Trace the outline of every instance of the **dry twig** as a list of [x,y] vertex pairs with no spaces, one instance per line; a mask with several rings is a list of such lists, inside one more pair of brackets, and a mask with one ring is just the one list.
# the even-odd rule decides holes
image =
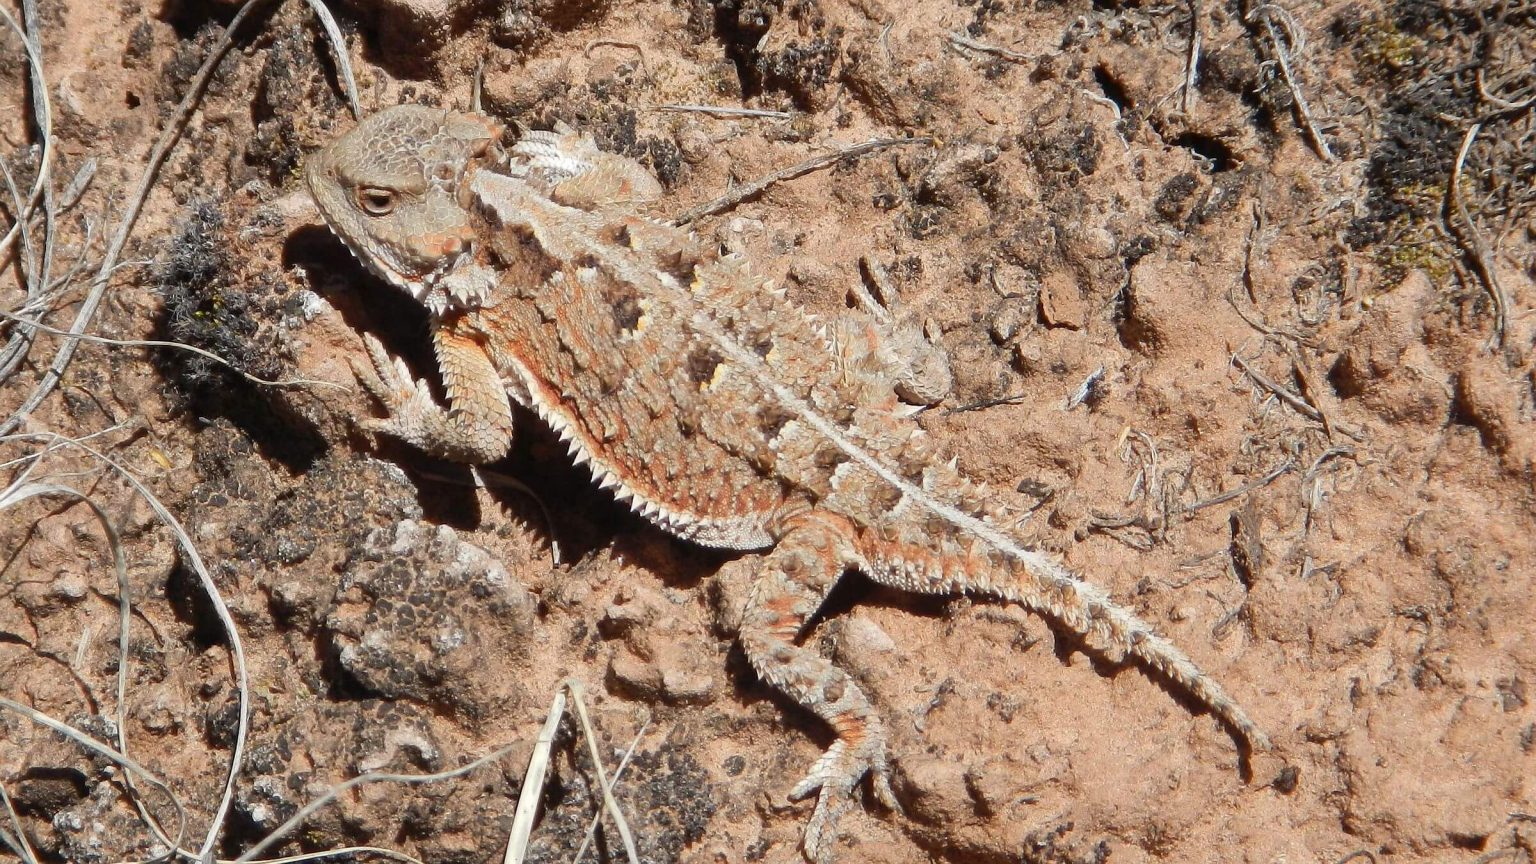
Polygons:
[[977,52],[994,56],[1009,62],[1022,64],[1035,62],[1035,58],[1029,55],[998,46],[975,41],[958,32],[953,32],[947,35],[947,41],[953,48]]
[[1272,2],[1255,7],[1248,17],[1250,23],[1256,22],[1261,25],[1268,38],[1283,79],[1292,96],[1295,113],[1318,155],[1329,164],[1337,161],[1313,118],[1307,101],[1297,81],[1292,66],[1294,58],[1304,52],[1305,36],[1299,24],[1290,12]]
[[1195,502],[1184,507],[1181,512],[1187,516],[1212,506],[1227,502],[1267,485],[1279,477],[1293,470],[1296,466],[1294,461],[1288,459],[1273,469],[1263,477],[1256,480],[1210,498]]
[[1269,391],[1282,401],[1307,418],[1322,424],[1327,428],[1335,429],[1345,435],[1357,441],[1364,439],[1362,433],[1352,427],[1327,421],[1322,412],[1304,399],[1255,370],[1237,354],[1233,352],[1232,360],[1248,377],[1261,387]]
[[1196,100],[1196,88],[1198,76],[1198,66],[1202,45],[1202,30],[1200,22],[1201,11],[1199,0],[1189,0],[1190,10],[1190,36],[1186,58],[1185,73],[1181,96],[1181,111],[1187,115]]
[[720,117],[737,117],[779,119],[792,119],[793,113],[783,111],[737,107],[682,104],[663,104],[652,107],[655,111],[675,113],[697,113]]
[[686,225],[700,218],[726,211],[751,198],[760,194],[774,184],[799,177],[834,165],[846,159],[850,159],[892,147],[918,144],[927,145],[932,143],[932,139],[927,137],[907,138],[876,138],[821,155],[789,167],[771,173],[757,180],[734,188],[723,196],[690,209],[672,219],[672,224],[679,226]]

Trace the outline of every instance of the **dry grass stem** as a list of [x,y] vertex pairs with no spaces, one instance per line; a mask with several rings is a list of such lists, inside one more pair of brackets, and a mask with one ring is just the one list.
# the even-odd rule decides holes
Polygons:
[[251,848],[234,860],[233,864],[256,861],[261,853],[289,833],[311,815],[351,789],[374,783],[398,783],[412,785],[431,783],[467,775],[498,760],[512,751],[518,744],[512,743],[501,747],[465,765],[449,770],[427,774],[401,774],[385,772],[368,772],[338,784],[307,804]]
[[1230,501],[1270,484],[1281,476],[1295,469],[1296,463],[1292,460],[1285,460],[1261,478],[1210,498],[1201,500],[1185,506],[1182,510],[1182,514],[1188,516],[1207,508]]
[[772,110],[737,107],[681,104],[663,104],[652,107],[654,111],[676,113],[697,113],[720,117],[762,118],[787,120],[794,116],[791,112]]
[[346,43],[334,18],[322,0],[305,0],[320,22],[332,49],[332,53],[353,118],[360,121],[363,114],[357,93],[357,87],[351,66]]
[[52,130],[52,112],[51,103],[43,73],[43,66],[40,52],[34,42],[35,37],[23,29],[6,7],[0,5],[0,16],[21,40],[29,65],[29,81],[34,89],[33,97],[38,112],[39,130],[43,143],[41,162],[33,186],[21,208],[17,211],[16,222],[0,240],[0,260],[7,254],[18,233],[31,217],[31,209],[36,207],[49,183],[55,146]]
[[1030,55],[993,45],[976,41],[958,32],[952,32],[946,37],[949,44],[956,49],[986,54],[1014,63],[1033,63],[1038,59]]
[[1488,343],[1488,349],[1502,349],[1506,334],[1508,300],[1498,276],[1492,253],[1476,223],[1468,211],[1460,193],[1461,176],[1468,153],[1483,125],[1480,121],[1472,124],[1465,134],[1452,166],[1443,209],[1443,213],[1449,233],[1459,241],[1468,255],[1475,273],[1489,295],[1494,319],[1492,331]]
[[242,371],[232,362],[210,351],[181,342],[162,340],[120,339],[108,337],[71,334],[66,331],[1,310],[0,317],[51,335],[68,336],[81,342],[121,347],[150,347],[167,348],[185,351],[212,361],[251,384],[289,389],[294,388],[329,388],[344,392],[350,392],[352,388],[333,382],[314,379],[264,379]]
[[1292,61],[1305,50],[1305,36],[1298,23],[1290,12],[1275,4],[1264,4],[1253,10],[1250,17],[1261,25],[1270,42],[1281,76],[1292,96],[1295,112],[1314,149],[1324,161],[1331,164],[1337,160],[1313,118],[1309,105],[1293,71]]
[[733,208],[739,204],[760,194],[775,184],[802,176],[837,164],[846,159],[851,159],[892,147],[915,145],[930,145],[933,139],[925,137],[907,138],[876,138],[821,155],[770,174],[746,184],[734,188],[725,195],[690,209],[672,219],[672,225],[683,226],[703,217],[717,214]]
[[[47,397],[62,378],[80,342],[79,338],[93,319],[105,295],[108,282],[161,166],[171,148],[179,139],[185,124],[194,110],[220,62],[233,46],[233,35],[256,8],[267,0],[247,0],[235,15],[197,72],[168,124],[154,145],[134,194],[125,202],[124,213],[89,290],[54,360],[32,391],[10,417],[0,423],[0,436],[12,432]],[[7,21],[16,26],[9,13],[5,13]]]
[[1189,0],[1190,10],[1190,35],[1185,66],[1185,73],[1181,95],[1181,110],[1187,115],[1196,100],[1197,96],[1198,67],[1203,38],[1200,19],[1201,15],[1199,0]]
[[1253,368],[1234,352],[1231,356],[1233,363],[1255,383],[1272,394],[1304,416],[1339,432],[1357,441],[1363,440],[1363,433],[1349,426],[1327,421],[1321,411],[1301,397],[1275,382]]

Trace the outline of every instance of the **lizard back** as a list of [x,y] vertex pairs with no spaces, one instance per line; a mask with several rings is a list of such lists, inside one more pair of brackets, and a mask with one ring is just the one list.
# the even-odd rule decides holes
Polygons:
[[[833,425],[857,447],[869,453],[899,452],[916,427],[899,419],[892,385],[855,331],[817,323],[735,257],[680,230],[615,206],[589,209],[561,204],[550,191],[527,179],[482,170],[469,180],[496,265],[508,274],[493,304],[466,317],[467,324],[500,337],[489,342],[499,370],[599,476],[635,498],[637,509],[693,540],[736,548],[757,548],[771,543],[773,515],[793,502],[834,504],[852,468],[849,453],[810,422],[810,414]],[[864,483],[839,509],[852,517],[870,513]],[[932,463],[930,448],[917,447],[910,460],[918,472]]]

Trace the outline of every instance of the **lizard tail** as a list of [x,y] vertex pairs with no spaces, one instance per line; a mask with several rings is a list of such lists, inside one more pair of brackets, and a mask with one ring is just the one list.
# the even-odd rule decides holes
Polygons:
[[1117,663],[1131,656],[1190,694],[1242,738],[1251,750],[1270,750],[1269,739],[1215,680],[1203,672],[1191,659],[1132,612],[1113,602],[1104,590],[1081,579],[1049,555],[1014,544],[944,541],[937,550],[931,543],[909,544],[874,536],[876,531],[864,536],[863,550],[869,573],[876,581],[907,591],[938,594],[972,594],[1005,600],[1057,621]]

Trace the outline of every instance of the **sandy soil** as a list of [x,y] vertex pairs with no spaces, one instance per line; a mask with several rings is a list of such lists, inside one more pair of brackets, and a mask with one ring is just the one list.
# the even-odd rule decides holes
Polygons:
[[[851,576],[808,639],[855,674],[888,722],[902,814],[871,804],[848,814],[836,857],[849,861],[1531,861],[1536,840],[1535,432],[1536,206],[1533,111],[1536,17],[1529,4],[1312,0],[1275,5],[1005,0],[411,0],[334,3],[366,111],[406,101],[466,106],[481,62],[487,111],[532,129],[563,121],[656,168],[672,215],[781,168],[872,137],[931,137],[792,179],[699,224],[818,313],[843,309],[873,261],[953,361],[955,391],[919,421],[1016,512],[1019,530],[1157,625],[1239,698],[1277,745],[1252,757],[1186,697],[1136,669],[1102,663],[1044,621],[1000,604],[906,598]],[[367,771],[442,772],[512,743],[511,753],[468,777],[421,785],[375,783],[346,790],[263,855],[378,845],[436,863],[499,860],[529,752],[559,681],[583,683],[608,766],[639,736],[618,792],[646,861],[793,861],[809,805],[784,796],[829,741],[826,729],[753,679],[726,626],[752,566],[671,540],[604,498],[531,418],[485,489],[462,470],[356,434],[349,419],[372,411],[347,368],[371,330],[428,374],[421,315],[362,271],[320,225],[297,178],[305,154],[352,125],[320,29],[305,4],[288,0],[247,20],[155,181],[88,332],[118,339],[176,339],[216,353],[261,385],[184,350],[84,343],[45,400],[0,445],[8,479],[70,486],[121,536],[132,616],[120,656],[119,581],[98,515],[68,494],[0,493],[0,695],[126,751],[184,804],[190,851],[211,832],[240,717],[231,641],[192,561],[195,548],[239,635],[251,700],[250,740],[214,853],[235,858],[334,785]],[[237,5],[189,0],[40,0],[37,12],[54,123],[55,277],[74,276],[24,314],[67,329],[81,308],[158,135]],[[122,769],[5,706],[0,712],[0,782],[39,861],[133,861],[164,848],[133,808]],[[593,811],[591,762],[570,723],[562,727],[531,860],[571,862]],[[10,33],[0,40],[0,154],[23,189],[38,174],[23,51]],[[0,385],[0,415],[9,417],[43,381],[62,341],[41,333]],[[0,309],[23,310],[26,274],[42,272],[43,221],[33,218],[27,267],[10,251],[0,274]],[[668,104],[786,111],[753,118],[661,109]],[[127,476],[156,497],[187,532],[182,545]],[[138,781],[145,807],[171,827],[168,800]],[[77,203],[65,190],[92,160],[95,172]],[[599,856],[623,858],[611,833]]]

